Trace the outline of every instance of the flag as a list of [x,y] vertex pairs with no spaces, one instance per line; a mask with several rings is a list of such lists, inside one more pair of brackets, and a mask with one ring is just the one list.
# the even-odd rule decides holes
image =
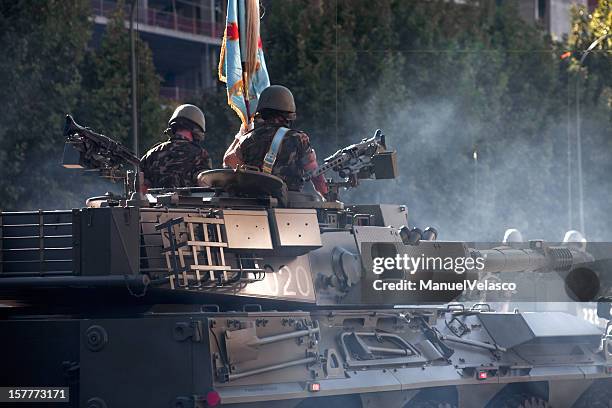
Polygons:
[[227,91],[228,103],[240,117],[244,129],[248,129],[257,105],[258,98],[263,90],[270,85],[269,79],[264,57],[259,27],[259,0],[228,0],[226,26],[222,44],[219,65],[219,79],[227,84]]

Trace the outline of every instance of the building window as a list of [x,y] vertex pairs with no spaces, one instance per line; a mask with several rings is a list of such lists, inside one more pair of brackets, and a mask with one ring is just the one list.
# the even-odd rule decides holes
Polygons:
[[599,1],[597,0],[588,0],[588,10],[592,12],[598,5]]
[[548,0],[537,0],[537,19],[542,20],[545,18],[546,12],[546,1]]

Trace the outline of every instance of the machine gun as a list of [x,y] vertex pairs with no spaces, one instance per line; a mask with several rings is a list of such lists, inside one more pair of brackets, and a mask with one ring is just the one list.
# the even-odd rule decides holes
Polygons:
[[115,181],[124,180],[126,187],[126,191],[128,195],[135,190],[138,191],[137,186],[133,186],[129,179],[132,173],[131,166],[137,174],[140,160],[127,148],[120,143],[104,135],[97,133],[91,129],[80,125],[75,122],[71,115],[66,115],[64,130],[65,144],[62,164],[64,168],[95,170],[99,171],[101,177]]
[[387,149],[384,135],[381,130],[377,129],[373,137],[364,139],[360,142],[343,148],[324,160],[324,164],[305,176],[305,181],[325,173],[331,170],[337,173],[342,181],[328,180],[329,191],[328,200],[337,200],[340,187],[349,188],[356,187],[361,179],[394,179],[397,175],[397,165],[396,152]]

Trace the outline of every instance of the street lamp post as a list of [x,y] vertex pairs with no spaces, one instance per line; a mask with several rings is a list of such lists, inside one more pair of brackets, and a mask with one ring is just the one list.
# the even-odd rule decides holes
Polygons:
[[[582,234],[586,236],[584,217],[583,176],[582,159],[582,151],[580,107],[580,91],[579,87],[580,83],[580,73],[578,73],[576,79],[576,132],[577,154],[578,178],[579,223],[580,231]],[[580,68],[582,66],[586,58],[595,47],[611,34],[605,34],[594,41],[590,45],[583,53],[579,61]]]
[[133,149],[136,156],[139,157],[138,122],[137,113],[137,74],[135,34],[134,25],[136,6],[137,8],[136,2],[139,0],[132,0],[131,4],[129,29],[130,33],[130,44],[131,66],[131,94],[132,110],[131,114],[133,139]]

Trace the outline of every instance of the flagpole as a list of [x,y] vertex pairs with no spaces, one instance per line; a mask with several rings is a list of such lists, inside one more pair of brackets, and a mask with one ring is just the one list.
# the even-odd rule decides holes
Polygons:
[[247,78],[245,74],[246,65],[245,62],[242,62],[242,74],[243,82],[242,86],[243,90],[243,99],[244,99],[247,118],[246,119],[246,130],[248,130],[251,118],[249,102],[248,93]]
[[239,36],[242,73],[242,89],[243,99],[245,104],[246,116],[245,130],[248,130],[251,116],[250,111],[248,89],[248,78],[246,74],[247,37],[246,33],[247,21],[247,8],[245,2],[247,0],[238,0],[237,4],[238,18]]

